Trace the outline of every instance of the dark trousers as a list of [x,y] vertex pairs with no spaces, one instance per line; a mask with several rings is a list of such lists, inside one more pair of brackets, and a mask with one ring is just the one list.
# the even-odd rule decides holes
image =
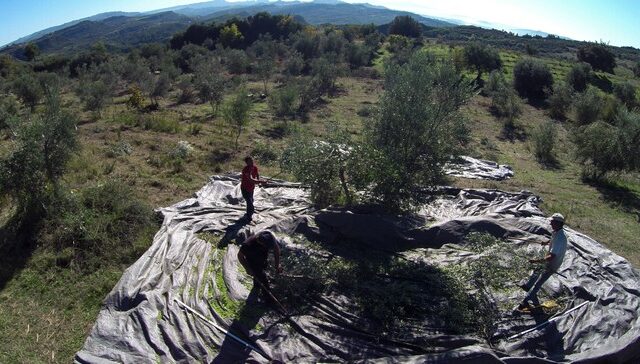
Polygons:
[[254,203],[253,205],[254,200],[253,195],[253,191],[248,191],[244,189],[241,188],[241,191],[242,195],[246,202],[246,213],[249,217],[250,216],[255,212]]
[[537,295],[542,286],[551,276],[554,272],[550,270],[545,268],[537,271],[534,271],[528,280],[523,286],[524,289],[528,291],[528,293],[523,302],[531,301],[535,305],[540,305]]

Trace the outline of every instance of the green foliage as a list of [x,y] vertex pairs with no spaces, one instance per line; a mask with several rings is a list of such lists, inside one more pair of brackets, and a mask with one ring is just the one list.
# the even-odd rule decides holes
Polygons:
[[297,87],[288,85],[273,91],[269,98],[269,106],[277,117],[288,118],[293,118],[295,117],[300,106],[299,103],[299,96]]
[[194,84],[199,96],[202,101],[210,103],[214,115],[217,115],[219,107],[223,100],[225,87],[225,79],[220,72],[221,66],[218,62],[202,59],[194,68]]
[[311,73],[317,85],[320,94],[332,94],[336,89],[336,82],[338,75],[339,69],[336,64],[331,62],[326,58],[323,57],[313,60],[311,68]]
[[152,225],[153,209],[136,198],[129,186],[117,181],[108,181],[101,184],[81,190],[80,193],[73,193],[61,196],[53,207],[56,212],[47,218],[44,228],[44,247],[51,250],[59,256],[66,256],[61,260],[57,260],[59,265],[88,273],[105,266],[127,263],[144,252],[149,241],[141,245],[138,239],[142,231]]
[[33,61],[40,53],[40,49],[35,43],[31,42],[26,45],[24,50],[24,54],[28,62],[29,61]]
[[610,73],[613,73],[616,65],[615,55],[609,48],[609,46],[603,43],[589,43],[579,48],[577,54],[578,61],[589,63],[595,70],[599,70]]
[[46,195],[52,190],[57,193],[57,182],[64,171],[71,154],[78,146],[75,130],[75,118],[67,111],[61,108],[58,94],[53,90],[47,94],[44,114],[20,122],[13,131],[15,137],[14,146],[8,155],[0,161],[0,193],[5,194],[10,194],[18,201],[22,209],[26,210],[34,208],[39,209],[37,202],[46,200]]
[[42,85],[38,81],[34,74],[23,72],[13,81],[12,90],[21,101],[25,105],[30,107],[32,111],[33,111],[44,95],[44,91]]
[[224,61],[228,71],[232,74],[236,74],[237,75],[246,73],[249,66],[250,62],[249,58],[244,50],[230,49],[225,52],[225,56]]
[[638,61],[633,65],[632,69],[634,73],[634,75],[638,78],[640,78],[640,61]]
[[590,86],[584,93],[576,95],[574,102],[575,120],[578,124],[583,125],[589,124],[594,122],[600,118],[600,114],[603,107],[603,100],[598,90]]
[[346,45],[345,52],[345,57],[351,69],[357,69],[361,67],[370,65],[372,59],[374,55],[374,52],[372,47],[365,44],[361,44],[353,42]]
[[557,142],[557,126],[551,121],[546,121],[548,122],[541,123],[534,131],[531,136],[532,138],[534,149],[534,153],[538,161],[542,163],[552,163],[556,161],[554,149]]
[[420,37],[422,33],[422,26],[413,17],[406,15],[408,16],[396,16],[392,21],[389,26],[389,34],[396,35],[400,35],[408,37],[415,38]]
[[605,122],[599,121],[581,127],[575,135],[576,153],[578,159],[583,165],[583,174],[584,178],[602,179],[608,172],[617,171],[636,171],[640,169],[640,152],[637,146],[637,141],[640,137],[640,114],[623,110],[616,119],[614,125]]
[[161,73],[159,77],[157,78],[150,96],[151,96],[156,104],[158,98],[163,98],[167,96],[170,90],[171,86],[171,76],[167,73]]
[[280,158],[275,146],[272,144],[258,141],[254,144],[252,150],[251,155],[260,162],[266,164],[271,164],[276,161]]
[[522,102],[511,86],[506,81],[502,73],[498,71],[494,71],[490,75],[489,81],[484,90],[491,96],[492,102],[491,109],[494,114],[499,117],[505,118],[506,125],[509,127],[513,127],[515,121],[522,113]]
[[465,63],[469,68],[474,69],[477,73],[476,82],[480,81],[483,72],[490,72],[494,70],[499,70],[502,66],[502,62],[498,53],[495,49],[488,47],[481,43],[472,43],[464,46],[464,55]]
[[573,98],[573,92],[574,88],[564,83],[563,84],[555,85],[554,87],[553,94],[548,98],[549,106],[549,113],[552,118],[560,120],[564,119],[571,106]]
[[592,76],[592,69],[591,65],[587,63],[582,62],[573,65],[571,69],[567,74],[566,78],[566,82],[577,92],[581,92],[585,91]]
[[244,36],[242,34],[239,30],[237,24],[233,23],[224,27],[220,31],[220,36],[219,40],[224,47],[228,47],[237,48],[242,44],[244,40]]
[[525,58],[516,63],[513,71],[514,79],[514,87],[521,97],[533,99],[544,99],[553,86],[553,76],[546,64],[538,60],[529,58]]
[[94,111],[99,113],[105,106],[108,100],[112,95],[112,91],[115,87],[115,80],[109,77],[108,73],[103,73],[96,67],[88,71],[85,67],[78,70],[79,76],[78,85],[76,89],[76,93],[85,106],[86,110]]
[[636,88],[630,81],[624,81],[626,82],[618,83],[614,84],[613,93],[627,108],[632,109],[637,105]]
[[17,121],[20,109],[20,106],[16,98],[11,95],[7,95],[0,98],[0,130],[4,129],[10,126],[10,124],[15,124],[19,122]]
[[140,111],[143,109],[145,100],[141,90],[138,86],[135,85],[129,88],[129,97],[127,100],[127,106],[132,109],[134,109]]
[[[356,159],[362,156],[354,151],[347,133],[343,130],[333,127],[327,131],[328,138],[324,140],[314,139],[307,135],[301,135],[293,139],[282,155],[281,164],[282,168],[295,176],[297,180],[310,188],[311,199],[317,206],[322,207],[337,203],[344,203],[351,204],[353,200],[353,195],[347,184],[347,174],[354,171],[350,170],[353,165],[357,164]],[[349,175],[355,177],[356,172]]]
[[424,52],[415,53],[406,65],[401,66],[392,64],[387,67],[384,93],[379,101],[379,112],[366,134],[367,143],[370,147],[370,169],[372,176],[372,196],[388,207],[394,209],[405,209],[422,201],[421,189],[441,182],[444,177],[443,166],[461,150],[462,145],[466,140],[468,132],[460,108],[471,96],[471,86],[456,72],[452,62],[439,61],[431,54]]
[[285,61],[284,69],[287,75],[292,76],[297,76],[301,74],[304,68],[305,64],[303,56],[298,52],[294,51],[289,55]]
[[223,115],[225,122],[235,131],[235,149],[238,150],[238,140],[249,120],[249,113],[252,107],[252,103],[250,98],[247,95],[246,89],[242,88],[223,106]]

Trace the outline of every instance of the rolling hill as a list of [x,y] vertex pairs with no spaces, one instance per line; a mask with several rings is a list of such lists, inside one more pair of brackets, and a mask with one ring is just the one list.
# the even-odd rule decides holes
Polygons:
[[24,43],[30,41],[35,43],[43,53],[70,53],[89,48],[97,42],[102,42],[110,49],[127,49],[141,44],[166,41],[174,34],[185,29],[194,22],[209,22],[235,16],[244,17],[265,11],[274,14],[288,14],[304,18],[309,24],[364,24],[373,23],[377,25],[388,23],[397,15],[410,15],[426,26],[437,27],[451,27],[456,25],[440,20],[432,19],[415,14],[366,4],[350,4],[333,0],[317,0],[311,3],[293,2],[268,2],[264,0],[242,3],[230,3],[222,0],[208,2],[177,7],[146,13],[106,13],[43,30],[23,38],[4,48],[1,52],[11,54],[17,58],[23,58],[22,49]]

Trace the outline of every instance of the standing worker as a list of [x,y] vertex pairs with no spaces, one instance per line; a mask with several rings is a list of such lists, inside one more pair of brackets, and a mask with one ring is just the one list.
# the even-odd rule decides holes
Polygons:
[[278,274],[282,272],[282,268],[280,264],[280,250],[277,239],[271,231],[267,230],[262,231],[249,237],[242,244],[237,255],[239,261],[245,269],[247,273],[253,277],[254,287],[258,287],[259,296],[268,301],[270,300],[269,289],[269,281],[265,271],[268,266],[268,255],[270,250],[273,250],[276,272]]
[[244,160],[246,165],[242,170],[241,183],[241,191],[242,195],[246,202],[246,213],[245,215],[246,219],[250,221],[255,210],[254,205],[254,197],[253,197],[255,185],[264,182],[259,179],[259,174],[258,169],[253,160],[251,156],[247,156]]
[[531,308],[529,301],[535,306],[539,306],[539,301],[537,297],[537,293],[550,276],[556,272],[561,265],[567,248],[567,239],[563,230],[564,222],[564,216],[558,213],[554,213],[550,218],[550,222],[553,232],[550,240],[540,244],[545,245],[550,244],[549,249],[544,258],[540,259],[531,259],[530,263],[545,263],[544,269],[533,272],[527,283],[521,286],[524,290],[528,292],[521,304],[517,308],[517,310],[525,310]]

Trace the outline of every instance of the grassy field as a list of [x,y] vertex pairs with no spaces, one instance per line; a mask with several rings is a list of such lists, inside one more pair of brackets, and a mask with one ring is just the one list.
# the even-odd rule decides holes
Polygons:
[[[78,100],[67,92],[66,105],[77,113],[82,121],[78,128],[82,147],[72,160],[63,181],[75,191],[111,180],[121,181],[132,188],[137,196],[155,207],[166,206],[188,198],[205,183],[211,174],[238,171],[243,166],[242,157],[253,152],[264,176],[281,173],[276,158],[291,137],[290,131],[297,128],[305,129],[316,135],[323,135],[327,123],[336,122],[357,136],[367,125],[366,112],[373,107],[382,91],[382,80],[358,78],[340,78],[340,92],[313,111],[306,122],[280,120],[274,117],[265,101],[256,101],[251,112],[250,123],[239,139],[239,149],[234,148],[232,130],[218,117],[214,117],[208,104],[174,104],[175,94],[160,103],[160,111],[141,115],[126,108],[124,96],[119,98],[98,116],[82,111]],[[617,175],[607,184],[593,185],[582,183],[579,166],[571,154],[571,121],[559,123],[558,164],[550,168],[536,162],[528,136],[537,125],[549,119],[544,110],[525,104],[523,114],[516,123],[515,133],[505,134],[502,120],[497,119],[488,111],[492,100],[477,95],[465,109],[472,132],[469,154],[512,165],[515,178],[502,182],[455,179],[451,183],[464,187],[494,188],[512,191],[529,190],[543,197],[542,207],[547,214],[558,212],[565,214],[568,226],[593,237],[640,267],[640,253],[637,248],[640,238],[640,180],[637,175]],[[57,258],[36,246],[19,259],[7,274],[10,278],[0,290],[0,363],[23,363],[70,362],[92,327],[104,297],[116,283],[129,262],[103,268],[88,274],[58,267],[50,262]],[[551,67],[556,78],[563,78],[571,65],[565,61],[545,60]],[[507,75],[521,54],[501,52]],[[141,253],[151,242],[155,230],[142,233],[136,246]],[[186,158],[177,158],[175,151],[182,140],[194,148]],[[4,208],[0,218],[0,227],[10,217],[9,202],[3,201]],[[262,83],[255,81],[248,84],[250,92],[260,92]],[[437,52],[448,52],[448,46],[438,46]]]

